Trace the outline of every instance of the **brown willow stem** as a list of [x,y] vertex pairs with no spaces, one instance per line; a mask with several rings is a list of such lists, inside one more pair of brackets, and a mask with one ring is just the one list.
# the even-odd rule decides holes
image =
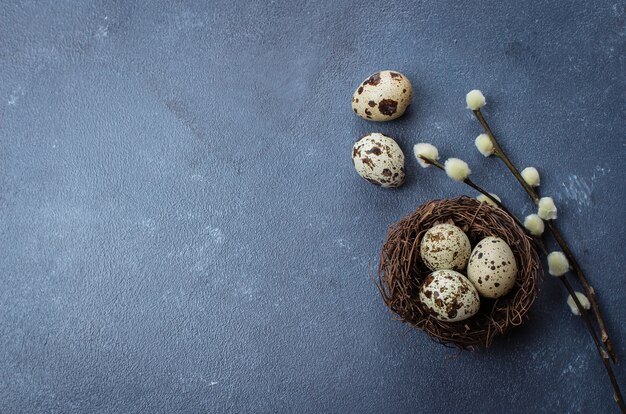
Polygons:
[[[601,334],[602,341],[613,362],[617,363],[617,357],[607,330],[605,322],[596,299],[595,291],[588,281],[583,271],[561,233],[552,221],[546,220],[548,229],[567,258],[586,294],[592,306],[592,310],[598,324]],[[524,189],[534,203],[538,205],[539,197],[534,188],[525,181],[518,170],[510,160],[500,145],[481,112],[479,108],[473,112],[494,145],[494,155],[501,159],[507,167]]]
[[520,227],[520,228],[525,229],[522,223],[518,220],[516,216],[511,213],[504,205],[489,193],[474,182],[470,178],[466,178],[463,182],[469,186],[487,197],[491,201],[508,214]]
[[591,319],[588,314],[587,310],[581,304],[574,290],[564,274],[559,278],[569,293],[584,320],[586,327],[593,339],[594,343],[609,377],[613,389],[614,399],[618,405],[622,414],[626,413],[626,407],[615,375],[612,369],[608,354],[604,349],[601,344],[594,329]]
[[[466,179],[462,181],[464,183],[485,196],[496,205],[505,212],[515,221],[518,226],[526,232],[524,225],[520,222],[518,218],[507,209],[507,207],[485,190],[470,179],[466,177]],[[428,158],[421,155],[419,157],[425,162],[436,167],[441,170],[445,172],[445,166],[438,161],[433,159]],[[535,245],[543,252],[547,255],[547,252],[541,240],[527,233]]]
[[[583,318],[585,325],[591,336],[609,377],[614,393],[614,398],[623,414],[626,413],[626,409],[617,380],[609,360],[609,355],[602,345],[596,333],[588,313],[584,308],[578,299],[573,288],[564,275],[560,279],[573,300]],[[500,202],[484,189],[476,184],[468,178],[462,181],[464,183],[487,197],[510,216],[523,228],[524,228],[516,217]],[[441,170],[445,171],[445,166],[438,161],[420,155],[420,158],[425,162],[436,167]],[[547,252],[543,245],[538,237],[532,237],[532,239],[541,249],[543,253],[547,256]],[[547,221],[549,227],[552,221]]]
[[502,149],[495,137],[495,136],[481,113],[480,109],[474,110],[473,111],[478,120],[489,137],[494,147],[494,154],[504,162],[507,167],[535,203],[539,202],[539,197],[531,186],[528,185],[519,172]]
[[[521,224],[506,208],[504,205],[485,190],[480,187],[467,177],[462,182],[468,185],[474,189],[487,197],[499,207],[510,215],[519,224]],[[433,159],[428,158],[421,155],[419,157],[425,162],[432,165],[445,172],[445,166],[438,161]],[[520,227],[524,228],[523,225]]]
[[596,300],[595,290],[590,286],[573,254],[564,240],[562,235],[558,229],[550,219],[545,223],[547,223],[548,228],[568,259],[569,263],[576,274],[589,299],[593,312],[597,319],[601,334],[601,339],[605,346],[613,362],[617,362],[617,357],[613,349],[612,343],[608,335],[604,321],[600,316],[600,310]]

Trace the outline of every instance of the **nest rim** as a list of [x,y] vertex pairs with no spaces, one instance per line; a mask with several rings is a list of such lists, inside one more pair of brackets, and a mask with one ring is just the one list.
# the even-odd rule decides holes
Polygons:
[[[382,248],[378,272],[377,286],[386,306],[395,314],[395,318],[417,330],[424,331],[433,341],[449,346],[470,350],[489,347],[495,338],[524,323],[537,294],[543,273],[537,252],[532,244],[532,240],[510,215],[499,208],[466,196],[426,201],[414,211],[390,226]],[[424,233],[435,224],[452,222],[466,233],[473,248],[483,237],[496,236],[504,240],[512,250],[518,265],[518,272],[515,285],[509,293],[495,300],[481,297],[481,307],[477,314],[463,321],[453,322],[438,321],[419,300],[419,289],[424,278],[432,272],[422,262],[419,251],[419,244]]]

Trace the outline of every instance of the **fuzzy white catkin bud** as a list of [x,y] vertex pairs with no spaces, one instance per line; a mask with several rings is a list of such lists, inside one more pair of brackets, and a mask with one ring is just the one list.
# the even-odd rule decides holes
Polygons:
[[536,214],[531,214],[526,217],[524,221],[524,226],[532,235],[537,236],[541,236],[545,230],[545,226],[543,220]]
[[486,100],[483,94],[480,90],[471,90],[466,96],[466,101],[468,109],[477,110],[486,105]]
[[493,143],[490,138],[487,134],[479,134],[475,140],[475,146],[483,156],[488,157],[494,153],[494,147]]
[[548,260],[549,274],[559,277],[562,276],[568,272],[570,268],[569,263],[565,255],[562,252],[556,251],[550,253],[547,258]]
[[557,218],[557,209],[552,198],[550,197],[544,197],[539,200],[538,207],[538,216],[544,220],[552,220]]
[[[480,194],[475,198],[481,202],[485,202],[493,206],[497,206],[497,204],[493,202],[490,198],[483,194]],[[489,193],[491,196],[499,202],[501,202],[501,200],[497,195],[493,193]]]
[[521,171],[521,174],[525,182],[529,185],[533,187],[536,187],[540,185],[540,177],[538,172],[536,168],[532,167],[528,167]]
[[[587,297],[581,292],[575,292],[577,298],[580,303],[585,310],[589,310],[591,306],[589,301]],[[567,301],[567,303],[571,311],[574,315],[581,315],[580,311],[579,310],[574,301],[573,297],[569,294]]]
[[461,182],[465,180],[469,175],[471,171],[467,163],[460,159],[456,158],[450,158],[445,161],[445,171],[448,176],[454,180]]
[[427,163],[419,156],[423,156],[430,159],[435,160],[439,159],[438,149],[434,145],[427,143],[419,143],[414,146],[414,153],[416,158],[418,162],[422,168],[426,168],[431,165]]

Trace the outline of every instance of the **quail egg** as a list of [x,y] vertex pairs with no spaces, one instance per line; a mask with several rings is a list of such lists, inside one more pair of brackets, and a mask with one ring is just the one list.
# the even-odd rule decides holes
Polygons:
[[354,144],[352,151],[352,158],[353,164],[357,172],[361,177],[374,184],[383,187],[398,187],[404,183],[405,178],[404,159],[404,155],[401,149],[393,139],[380,133],[370,133],[362,138]]
[[373,121],[387,121],[395,119],[403,115],[407,108],[411,104],[413,90],[410,82],[406,76],[396,71],[385,70],[373,74],[361,83],[353,95],[352,102],[353,111],[362,118]]
[[469,279],[474,285],[481,296],[494,299],[505,295],[514,287],[517,273],[517,264],[515,258],[511,249],[505,241],[497,237],[486,237],[480,241],[472,251],[467,268],[467,275]]
[[467,278],[458,272],[451,270],[438,270],[427,276],[422,285],[419,292],[420,301],[427,307],[438,320],[452,322],[464,320],[472,316],[477,313],[480,307],[480,298],[475,288]]
[[450,269],[455,270],[460,270],[464,269],[470,256],[471,250],[470,242],[466,234],[459,228],[452,224],[438,224],[429,229],[422,238],[420,245],[420,256],[427,267],[432,270]]

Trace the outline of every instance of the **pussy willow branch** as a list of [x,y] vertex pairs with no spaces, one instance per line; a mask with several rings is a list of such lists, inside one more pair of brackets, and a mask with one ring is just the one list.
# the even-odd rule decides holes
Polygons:
[[[590,285],[587,279],[575,257],[558,228],[551,220],[546,220],[548,229],[556,241],[567,258],[578,279],[591,303],[592,309],[599,327],[602,341],[613,362],[617,362],[617,356],[615,352],[597,301],[594,288]],[[534,203],[538,204],[539,200],[539,196],[533,187],[527,184],[521,175],[519,171],[510,160],[500,145],[479,108],[473,112],[494,145],[494,155],[501,159],[507,167],[524,189]]]
[[[590,317],[587,311],[582,305],[578,299],[571,285],[564,275],[559,278],[572,298],[585,323],[585,325],[590,334],[609,377],[613,390],[614,398],[623,414],[626,413],[626,407],[615,375],[612,368],[607,351],[603,348],[594,328]],[[481,187],[468,178],[462,182],[469,186],[487,197],[516,221],[520,227],[525,228],[520,222],[501,202],[496,199],[489,193]],[[438,168],[439,169],[445,171],[445,166],[436,160],[421,156],[420,157],[423,161]],[[542,252],[547,256],[547,252],[538,237],[532,237],[533,241],[538,242],[537,244],[541,247]]]
[[588,314],[588,312],[584,309],[571,285],[564,275],[559,278],[569,293],[577,307],[583,318],[586,326],[592,337],[597,350],[600,355],[604,366],[610,379],[613,390],[613,397],[619,408],[622,413],[626,413],[626,407],[615,375],[608,354],[602,346],[593,327],[591,319]]
[[[523,229],[525,229],[522,223],[518,220],[516,216],[511,213],[505,206],[488,192],[474,182],[470,178],[466,178],[463,182],[464,183],[480,193],[486,196],[491,201],[504,211]],[[428,158],[420,155],[420,158],[425,162],[436,167],[441,170],[445,172],[445,166],[438,161],[433,159]],[[540,246],[543,248],[543,245]]]

